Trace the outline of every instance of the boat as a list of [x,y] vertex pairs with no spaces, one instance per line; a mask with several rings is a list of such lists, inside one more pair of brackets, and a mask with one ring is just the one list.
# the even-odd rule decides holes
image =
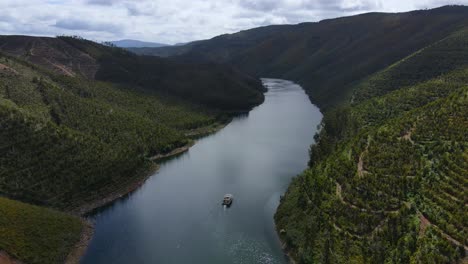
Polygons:
[[232,203],[233,199],[233,195],[231,194],[226,194],[223,199],[223,200],[222,204],[228,206],[230,206]]

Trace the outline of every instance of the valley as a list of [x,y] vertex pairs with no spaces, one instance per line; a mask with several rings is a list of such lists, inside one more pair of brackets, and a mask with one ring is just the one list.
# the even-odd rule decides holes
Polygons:
[[[355,263],[466,263],[468,256],[466,197],[468,161],[468,7],[452,5],[432,9],[395,13],[369,13],[294,25],[275,25],[260,27],[176,46],[120,48],[74,36],[42,37],[0,35],[0,259],[15,259],[25,263],[63,263],[71,258],[86,263],[160,262],[165,263]],[[225,210],[219,205],[224,193],[234,193],[233,207]],[[83,238],[89,247],[79,253],[70,253]],[[94,223],[94,235],[90,238],[90,222]]]

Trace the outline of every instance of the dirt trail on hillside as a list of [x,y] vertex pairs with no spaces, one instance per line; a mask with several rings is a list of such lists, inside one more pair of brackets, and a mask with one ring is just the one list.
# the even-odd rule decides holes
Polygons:
[[18,74],[18,72],[12,68],[6,65],[0,63],[0,71],[8,71],[15,74]]
[[371,172],[366,171],[364,168],[364,163],[363,159],[364,155],[368,153],[368,149],[370,144],[370,137],[368,137],[367,144],[365,150],[360,154],[359,159],[357,166],[357,172],[359,177],[363,177],[365,174],[369,174]]
[[418,212],[421,222],[420,227],[420,234],[422,234],[428,226],[431,226],[435,228],[444,238],[448,240],[454,244],[458,246],[462,246],[464,248],[465,252],[468,252],[468,246],[465,245],[444,232],[443,230],[436,225],[434,224],[428,219],[419,211]]
[[414,124],[412,128],[411,126],[411,129],[406,132],[401,138],[402,139],[410,141],[414,146],[415,142],[412,140],[411,136],[413,132],[414,132],[416,128]]

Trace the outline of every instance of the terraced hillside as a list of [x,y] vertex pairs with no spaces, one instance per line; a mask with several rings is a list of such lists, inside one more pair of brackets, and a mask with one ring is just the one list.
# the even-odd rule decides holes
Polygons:
[[327,112],[324,119],[324,128],[316,138],[319,144],[312,146],[310,168],[294,179],[280,205],[275,217],[280,235],[294,258],[300,263],[452,263],[466,261],[467,241],[466,187],[468,171],[468,62],[467,47],[468,34],[462,30],[413,54],[356,85],[352,103]]

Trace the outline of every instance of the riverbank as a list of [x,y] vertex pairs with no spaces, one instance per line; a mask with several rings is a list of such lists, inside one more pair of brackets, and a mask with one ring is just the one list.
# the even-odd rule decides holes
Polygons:
[[83,218],[82,223],[83,225],[81,233],[80,239],[75,245],[68,256],[65,262],[65,264],[79,264],[81,258],[84,254],[92,238],[94,232],[94,228],[92,224],[88,221],[84,219]]
[[[129,195],[140,188],[150,176],[154,175],[160,168],[159,162],[163,161],[182,154],[188,151],[193,146],[196,144],[196,140],[191,140],[189,143],[164,154],[158,154],[148,159],[151,161],[149,168],[140,173],[130,182],[120,184],[120,187],[110,191],[105,195],[80,205],[73,209],[65,211],[77,216],[83,217],[95,211],[110,205],[116,201]],[[67,258],[65,264],[72,264],[79,263],[87,248],[92,238],[94,231],[94,225],[85,219],[82,219],[83,225],[83,229],[80,240],[73,248]],[[192,130],[186,133],[186,136],[193,139],[203,137],[217,132],[226,126],[230,121],[229,122],[223,123],[219,123],[204,127]]]
[[165,154],[159,154],[149,158],[152,162],[156,162],[161,161],[165,159],[173,157],[183,153],[189,150],[189,148],[195,145],[195,141],[192,141],[187,144],[181,147],[175,149]]
[[[86,202],[77,205],[65,210],[65,211],[74,215],[81,216],[85,216],[93,211],[106,206],[125,196],[130,194],[134,191],[138,189],[145,181],[159,169],[159,165],[155,163],[151,163],[149,167],[144,170],[127,182],[121,183],[120,182],[118,187],[114,186],[109,188],[111,190],[103,190],[93,198]],[[102,193],[107,193],[103,196]]]
[[[135,191],[144,184],[147,179],[158,171],[159,167],[158,162],[177,156],[186,152],[193,146],[196,144],[196,140],[191,140],[189,143],[164,154],[159,154],[149,158],[152,163],[150,164],[148,168],[140,172],[128,182],[119,184],[119,187],[114,188],[113,190],[105,191],[107,194],[103,196],[102,192],[97,195],[100,196],[87,202],[64,211],[80,216],[86,216],[94,211],[111,204],[117,200],[122,198],[130,194]],[[218,123],[192,130],[186,133],[186,136],[192,138],[200,138],[217,132],[226,126],[230,121],[226,123]]]
[[228,121],[221,123],[216,123],[212,125],[199,128],[191,130],[185,133],[185,136],[192,139],[196,139],[213,134],[217,132],[227,126],[232,120],[233,119],[229,119]]
[[229,124],[232,119],[227,122],[223,123],[216,123],[208,126],[202,127],[195,129],[193,129],[185,133],[185,136],[193,140],[185,145],[181,147],[175,149],[169,152],[164,154],[160,154],[150,157],[149,159],[154,162],[162,161],[163,160],[174,157],[187,151],[195,144],[197,139],[213,134],[224,128],[225,126]]
[[287,243],[285,242],[281,236],[281,234],[286,232],[284,229],[278,230],[278,227],[275,222],[275,229],[281,244],[281,247],[284,253],[288,258],[289,263],[291,264],[295,264],[297,263],[292,254],[293,252],[287,247]]
[[[102,210],[93,216],[96,231],[93,240],[82,261],[83,264],[128,263],[137,259],[141,262],[161,261],[175,263],[261,263],[267,259],[273,263],[284,264],[289,263],[285,257],[271,221],[275,210],[277,195],[283,193],[292,176],[305,170],[308,159],[308,146],[300,143],[311,140],[321,119],[321,115],[318,109],[312,105],[301,88],[293,83],[284,81],[266,81],[270,89],[266,96],[268,100],[248,114],[237,117],[224,129],[219,133],[199,140],[189,154],[164,163],[157,175],[146,182],[144,187],[131,197]],[[219,205],[219,200],[226,193],[232,193],[236,198],[235,203],[228,211]],[[122,254],[121,249],[128,247],[130,242],[132,249]],[[194,135],[193,131],[186,131],[188,135]],[[289,143],[294,136],[296,143]]]

